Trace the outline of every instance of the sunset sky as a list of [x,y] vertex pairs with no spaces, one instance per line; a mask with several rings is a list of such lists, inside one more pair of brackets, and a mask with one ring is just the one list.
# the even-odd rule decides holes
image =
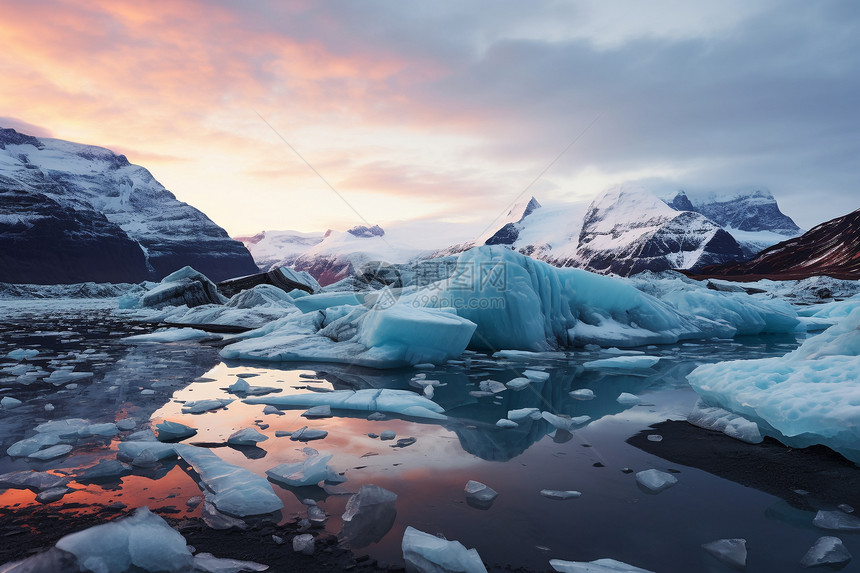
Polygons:
[[[500,213],[568,146],[528,193],[544,200],[588,200],[612,184],[641,179],[656,191],[770,189],[784,210],[804,228],[860,208],[860,3],[852,1],[726,1],[706,3],[685,0],[408,2],[356,1],[122,1],[0,0],[0,125],[28,133],[107,147],[146,167],[179,198],[201,209],[233,235],[276,229],[313,231],[418,218],[486,224]],[[348,206],[280,138],[292,145],[352,206]]]

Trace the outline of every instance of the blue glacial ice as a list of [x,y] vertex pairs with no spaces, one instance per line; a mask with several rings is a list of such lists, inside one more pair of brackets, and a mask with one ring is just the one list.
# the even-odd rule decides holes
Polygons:
[[133,569],[147,571],[179,572],[193,570],[193,558],[184,538],[161,518],[153,514],[147,508],[143,507],[136,510],[133,515],[127,518],[89,528],[63,537],[56,543],[56,547],[74,555],[83,570],[105,573],[119,573]]
[[588,344],[629,347],[649,344],[672,343],[685,339],[721,337],[768,332],[788,332],[798,328],[799,322],[791,305],[776,301],[754,300],[744,293],[727,293],[712,291],[690,281],[672,280],[655,291],[657,298],[637,289],[634,282],[594,274],[580,269],[557,268],[502,247],[486,246],[461,253],[451,276],[430,288],[405,297],[427,306],[452,307],[461,315],[478,325],[471,343],[471,348],[543,351]]
[[[220,354],[226,359],[277,361],[317,361],[354,364],[382,368],[397,367],[429,362],[439,363],[463,353],[474,331],[476,325],[450,311],[420,308],[398,303],[388,308],[372,310],[360,305],[339,305],[292,315],[240,336],[241,340],[224,348]],[[323,295],[312,295],[299,300],[305,300]]]
[[438,404],[416,393],[407,390],[385,389],[364,389],[360,390],[342,390],[320,393],[313,392],[290,395],[256,397],[243,400],[245,403],[269,405],[281,407],[309,407],[326,404],[335,409],[394,413],[417,418],[446,419],[443,408]]
[[587,562],[564,561],[556,559],[550,560],[550,566],[556,571],[560,573],[654,573],[653,571],[647,570],[612,559],[605,558]]
[[183,460],[191,465],[199,475],[207,490],[204,495],[219,511],[229,515],[241,517],[266,514],[278,511],[283,507],[283,503],[274,492],[266,479],[244,468],[226,462],[208,449],[182,444],[176,444],[172,447]]
[[680,279],[658,281],[658,285],[602,276],[578,269],[554,267],[499,246],[485,246],[460,253],[448,277],[428,285],[410,285],[398,292],[399,298],[380,299],[373,308],[362,293],[338,292],[304,296],[294,300],[286,315],[250,332],[235,337],[237,341],[222,350],[222,358],[270,361],[324,361],[384,368],[439,363],[459,355],[466,348],[546,353],[591,344],[626,347],[675,342],[682,340],[793,331],[803,327],[791,305],[780,301],[755,299],[745,293],[712,291],[697,283]]
[[334,470],[327,464],[334,454],[313,453],[302,460],[280,464],[266,471],[268,478],[278,484],[292,487],[313,486],[318,484],[334,474]]
[[757,424],[763,434],[771,436],[792,447],[804,447],[815,444],[823,444],[856,462],[860,461],[860,386],[856,383],[860,375],[860,309],[856,309],[824,332],[806,340],[799,348],[783,357],[754,360],[731,361],[701,366],[688,375],[688,380],[707,406],[718,406],[741,416]]
[[486,569],[476,549],[467,549],[459,542],[446,540],[408,526],[404,533],[402,541],[402,549],[407,571],[423,573],[486,573]]

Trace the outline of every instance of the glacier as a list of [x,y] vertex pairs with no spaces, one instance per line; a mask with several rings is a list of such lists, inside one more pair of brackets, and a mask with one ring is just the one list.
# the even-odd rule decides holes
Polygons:
[[723,408],[757,424],[762,432],[792,447],[803,447],[822,443],[855,462],[860,462],[860,387],[856,384],[860,374],[860,308],[856,308],[822,333],[807,339],[799,348],[783,357],[752,360],[737,360],[699,366],[686,377],[707,406]]

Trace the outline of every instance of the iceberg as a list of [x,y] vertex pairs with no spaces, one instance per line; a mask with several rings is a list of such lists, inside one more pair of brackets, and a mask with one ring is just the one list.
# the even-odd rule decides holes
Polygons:
[[242,401],[249,404],[258,404],[282,407],[311,407],[321,405],[328,405],[333,409],[394,413],[417,418],[446,419],[443,408],[438,404],[416,393],[406,390],[384,389],[364,389],[360,390],[342,390],[320,393],[311,392],[302,394],[248,398]]
[[402,549],[407,571],[422,573],[486,573],[486,568],[475,549],[467,549],[459,542],[446,540],[408,526],[404,533],[402,541]]
[[56,543],[56,547],[75,555],[82,570],[95,571],[102,573],[120,573],[133,569],[146,571],[179,572],[193,570],[193,557],[182,535],[173,529],[160,517],[152,513],[145,507],[140,507],[130,517],[86,529],[63,537]]
[[183,460],[191,465],[199,475],[210,495],[206,494],[207,499],[220,511],[229,515],[242,517],[272,513],[283,508],[283,503],[274,492],[267,480],[248,470],[224,461],[208,449],[182,444],[174,444],[175,451]]
[[792,447],[803,447],[822,443],[855,462],[860,462],[860,386],[856,383],[860,375],[860,307],[822,333],[809,338],[798,348],[783,357],[722,362],[698,367],[686,377],[707,406],[720,407],[755,423],[762,432]]
[[[369,309],[355,301],[348,301],[344,304],[308,310],[302,314],[295,314],[240,336],[241,340],[222,349],[221,354],[224,359],[275,361],[317,361],[354,364],[380,368],[390,368],[427,363],[440,363],[459,355],[464,351],[475,329],[474,324],[450,311],[418,307],[399,302],[390,307]],[[325,297],[325,301],[343,303],[340,299],[328,301],[334,295],[309,295],[298,300],[303,301]]]
[[721,337],[768,332],[792,332],[799,324],[796,313],[788,304],[777,301],[752,300],[744,293],[719,293],[689,282],[673,281],[654,296],[637,289],[634,282],[595,274],[579,269],[554,267],[501,246],[483,246],[460,253],[449,277],[415,293],[404,294],[400,300],[437,308],[449,307],[478,326],[469,346],[474,349],[503,349],[542,352],[589,344],[629,347],[651,344],[673,343],[686,339]]

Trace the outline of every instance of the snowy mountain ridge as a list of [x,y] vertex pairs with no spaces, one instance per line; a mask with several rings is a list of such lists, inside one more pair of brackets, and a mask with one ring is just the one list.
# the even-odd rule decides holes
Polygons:
[[[501,245],[560,267],[577,267],[601,273],[628,275],[644,271],[659,271],[677,268],[696,269],[702,266],[740,260],[784,239],[796,225],[780,212],[770,192],[737,193],[728,197],[712,193],[692,200],[681,191],[670,202],[639,185],[626,184],[610,188],[590,202],[547,203],[544,207],[534,196],[513,205],[499,221],[472,240],[452,244],[428,253],[426,248],[403,249],[400,237],[385,235],[384,239],[373,242],[371,236],[324,240],[295,258],[285,257],[277,264],[296,264],[297,269],[306,270],[324,282],[337,276],[343,278],[348,272],[347,258],[353,260],[352,267],[371,260],[401,263],[419,259],[452,256],[481,245]],[[700,211],[715,213],[725,224],[721,224]],[[748,212],[768,215],[758,222]],[[257,258],[261,267],[272,259]],[[400,234],[408,239],[411,233]]]
[[200,211],[178,200],[144,168],[130,163],[127,158],[104,148],[47,138],[37,138],[0,127],[0,202],[4,216],[0,221],[0,243],[3,247],[1,280],[9,282],[77,282],[92,280],[120,282],[159,278],[185,265],[190,265],[217,279],[255,272],[256,268],[248,251]]

